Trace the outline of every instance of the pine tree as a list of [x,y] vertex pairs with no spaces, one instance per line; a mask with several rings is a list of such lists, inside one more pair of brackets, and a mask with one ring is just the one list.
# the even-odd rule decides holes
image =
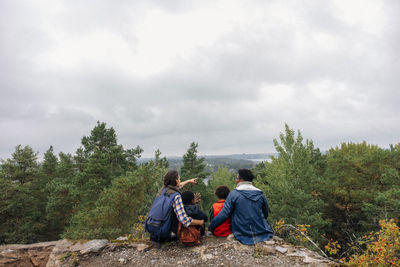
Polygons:
[[198,158],[197,156],[197,152],[198,144],[194,142],[193,141],[190,145],[189,149],[187,151],[183,156],[183,164],[180,169],[181,175],[184,179],[194,178],[196,177],[201,178],[201,179],[206,177],[207,173],[204,171],[206,166],[205,159],[206,158]]
[[4,178],[16,184],[22,184],[33,181],[38,175],[39,171],[39,165],[37,161],[37,157],[38,153],[34,152],[32,148],[28,146],[22,148],[21,145],[18,145],[15,151],[12,155],[12,159],[7,159],[6,161],[2,160],[2,167]]
[[185,186],[184,190],[196,190],[196,192],[200,193],[203,201],[200,203],[200,207],[204,210],[208,209],[207,204],[209,202],[208,198],[208,194],[207,187],[203,179],[209,174],[205,170],[206,165],[204,157],[198,158],[197,154],[197,150],[198,144],[192,141],[188,150],[183,156],[183,164],[180,170],[182,179],[198,178],[196,186],[190,185]]
[[[79,203],[67,207],[67,211],[71,210],[72,214],[67,231],[71,233],[83,229],[87,215],[101,210],[95,206],[102,194],[114,184],[114,180],[119,179],[126,176],[128,172],[132,173],[138,168],[137,161],[143,150],[138,146],[134,149],[124,150],[123,146],[118,144],[117,140],[117,136],[113,128],[107,128],[106,124],[98,122],[89,135],[82,138],[82,147],[77,150],[77,154],[74,157],[75,164],[77,171],[73,178],[73,184],[59,183],[57,188],[69,192],[68,198],[72,197],[79,199]],[[56,200],[54,206],[58,205]]]
[[[272,157],[271,163],[265,161],[263,173],[255,180],[256,185],[264,191],[269,202],[270,214],[269,218],[270,222],[274,223],[282,218],[288,223],[295,225],[300,224],[310,225],[310,234],[315,240],[320,240],[322,234],[321,229],[328,223],[322,218],[323,203],[319,197],[319,183],[320,179],[312,161],[312,153],[314,148],[311,141],[307,140],[304,145],[300,130],[296,137],[295,132],[285,123],[285,133],[280,133],[280,142],[274,138],[274,144],[276,149],[279,154],[278,157]],[[260,166],[258,166],[258,172],[260,172]]]
[[335,222],[332,226],[326,229],[327,235],[339,240],[342,244],[351,243],[357,238],[367,233],[378,229],[380,219],[386,219],[399,218],[400,210],[400,181],[399,170],[395,167],[398,163],[395,158],[399,151],[395,149],[389,150],[385,150],[374,145],[369,145],[365,142],[357,144],[355,143],[342,143],[340,147],[333,148],[328,151],[326,155],[327,161],[327,167],[324,181],[321,193],[326,204],[324,212],[326,217]]
[[101,123],[98,121],[96,126],[91,130],[91,134],[82,138],[81,142],[84,147],[84,151],[87,156],[92,155],[95,151],[106,152],[112,152],[113,148],[117,147],[117,137],[115,131],[112,127],[110,128],[106,128],[106,123]]
[[44,156],[44,160],[41,167],[42,167],[42,171],[44,175],[45,175],[51,180],[55,175],[58,163],[58,160],[54,152],[53,146],[49,146],[51,147],[45,152]]
[[124,170],[129,170],[131,171],[137,169],[138,165],[137,166],[137,161],[141,156],[141,154],[144,150],[139,146],[135,147],[137,148],[132,149],[128,149],[124,150],[124,157],[126,161],[126,163],[123,167]]
[[154,159],[155,164],[161,166],[166,169],[170,168],[169,167],[169,163],[166,157],[161,157],[161,153],[162,154],[160,150],[158,148],[155,152],[155,161]]
[[124,174],[129,170],[131,171],[137,168],[137,159],[143,151],[139,146],[134,149],[124,150],[122,146],[117,143],[117,136],[113,128],[107,128],[105,123],[97,122],[90,135],[82,137],[82,148],[78,149],[75,157],[75,163],[79,171],[75,178],[75,186],[80,189],[80,193],[81,205],[91,207],[99,196],[100,192],[111,184],[112,180]]
[[46,215],[49,223],[48,232],[49,239],[58,239],[60,235],[68,224],[74,211],[74,207],[79,203],[78,190],[74,183],[74,179],[76,172],[72,155],[60,152],[59,155],[60,160],[56,170],[56,176],[47,186],[48,196],[48,200],[46,204]]
[[[135,170],[113,180],[111,186],[105,189],[101,192],[100,196],[95,202],[92,209],[88,211],[81,209],[75,214],[70,226],[64,232],[63,237],[78,239],[109,238],[115,238],[121,235],[132,232],[132,225],[138,222],[139,216],[144,214],[149,210],[151,203],[146,202],[148,190],[160,182],[162,175],[165,173],[166,169],[152,161],[148,163],[141,165]],[[151,199],[154,200],[154,195]]]
[[1,193],[0,202],[0,243],[28,243],[40,241],[45,239],[45,230],[46,226],[45,213],[46,196],[44,192],[44,185],[45,178],[41,175],[39,164],[37,160],[37,153],[33,151],[31,147],[18,145],[15,152],[12,154],[12,158],[2,162],[1,166],[0,189]]

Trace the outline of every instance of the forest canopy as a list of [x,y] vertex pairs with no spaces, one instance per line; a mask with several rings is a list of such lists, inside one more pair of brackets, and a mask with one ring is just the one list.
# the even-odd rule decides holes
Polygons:
[[[171,165],[158,149],[151,161],[138,161],[143,151],[141,147],[125,148],[118,143],[116,130],[99,121],[88,135],[81,138],[81,145],[74,154],[60,152],[56,155],[52,146],[44,153],[42,162],[38,160],[38,153],[29,146],[17,145],[11,157],[0,162],[0,244],[11,243],[29,243],[66,238],[79,239],[112,238],[131,233],[148,211],[157,192],[162,186],[162,178]],[[216,201],[215,188],[220,185],[225,185],[234,190],[237,167],[251,167],[256,176],[255,185],[264,191],[270,206],[269,223],[277,229],[283,223],[306,227],[308,235],[321,247],[331,244],[332,240],[341,244],[338,255],[349,255],[353,252],[355,244],[372,231],[378,231],[381,219],[399,224],[400,211],[400,144],[392,145],[387,149],[365,143],[343,143],[323,153],[312,142],[285,124],[285,129],[274,142],[276,153],[270,160],[255,165],[245,161],[231,161],[236,166],[209,164],[204,157],[199,157],[197,142],[191,143],[180,164],[175,164],[183,180],[198,177],[199,183],[189,189],[202,193],[201,208],[207,212],[212,203]],[[296,242],[294,235],[285,234],[290,241]]]

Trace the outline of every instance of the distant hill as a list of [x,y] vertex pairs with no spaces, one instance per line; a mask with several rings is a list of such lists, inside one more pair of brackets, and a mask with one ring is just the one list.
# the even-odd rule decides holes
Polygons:
[[[198,157],[204,157],[207,164],[206,171],[214,172],[219,166],[226,167],[232,171],[236,171],[241,168],[252,168],[258,163],[265,161],[269,161],[271,156],[276,156],[276,153],[268,153],[250,154],[241,154],[219,155],[203,155]],[[182,157],[174,156],[170,157],[166,157],[172,169],[179,169],[182,164]],[[154,158],[141,158],[138,163],[143,163],[153,159]]]

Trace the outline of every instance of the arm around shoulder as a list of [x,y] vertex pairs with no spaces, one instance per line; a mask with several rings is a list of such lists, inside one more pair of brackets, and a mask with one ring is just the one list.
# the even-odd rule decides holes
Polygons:
[[190,225],[203,225],[204,224],[204,220],[200,220],[192,219],[192,221]]

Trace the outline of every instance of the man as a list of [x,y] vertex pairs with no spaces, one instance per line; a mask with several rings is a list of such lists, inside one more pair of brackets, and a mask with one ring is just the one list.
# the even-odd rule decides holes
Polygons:
[[252,183],[254,176],[250,170],[246,169],[239,169],[236,181],[237,187],[228,196],[220,213],[210,222],[209,229],[211,232],[228,218],[231,217],[231,223],[232,231],[236,239],[242,243],[248,245],[253,245],[262,241],[269,240],[273,235],[271,228],[266,220],[268,216],[268,203],[262,191],[254,186]]

